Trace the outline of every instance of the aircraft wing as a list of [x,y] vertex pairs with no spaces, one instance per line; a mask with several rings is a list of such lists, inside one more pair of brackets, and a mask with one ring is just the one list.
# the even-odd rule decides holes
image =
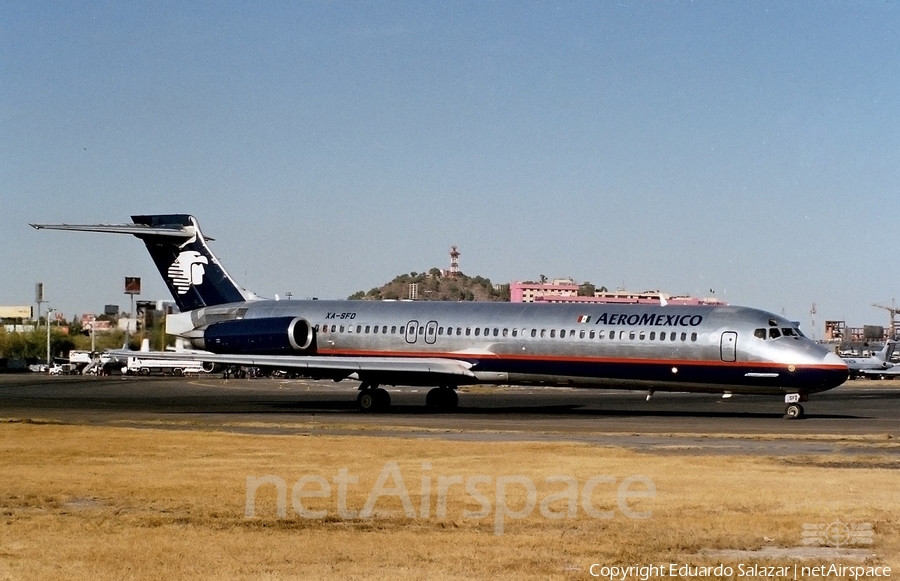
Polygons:
[[865,376],[879,377],[881,376],[893,378],[899,376],[900,376],[900,370],[897,366],[893,366],[893,367],[885,369],[865,369],[857,370],[858,373]]
[[120,350],[112,350],[110,354],[123,360],[130,356],[154,359],[187,360],[222,364],[267,367],[282,369],[304,370],[329,376],[337,375],[345,378],[353,374],[397,374],[450,376],[472,378],[476,377],[470,370],[472,365],[465,361],[443,358],[365,357],[262,355],[220,354],[197,350],[179,351],[147,352]]

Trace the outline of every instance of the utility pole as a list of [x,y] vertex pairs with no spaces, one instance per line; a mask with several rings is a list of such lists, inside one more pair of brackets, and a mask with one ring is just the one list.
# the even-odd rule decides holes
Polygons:
[[815,317],[817,313],[816,303],[812,303],[812,306],[810,312],[811,318],[812,332],[812,336],[813,340],[816,340],[816,328]]
[[46,344],[47,361],[48,373],[52,365],[51,364],[50,338],[50,324],[49,320],[50,314],[57,309],[49,308],[47,310],[47,321]]

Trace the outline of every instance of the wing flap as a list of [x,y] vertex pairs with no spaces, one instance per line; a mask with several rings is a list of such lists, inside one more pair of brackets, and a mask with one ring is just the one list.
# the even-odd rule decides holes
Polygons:
[[304,369],[312,371],[331,371],[342,372],[348,375],[355,373],[429,374],[447,376],[476,377],[470,370],[471,364],[463,361],[441,358],[361,357],[266,355],[217,354],[203,351],[140,352],[121,350],[109,351],[112,356],[122,359],[132,356],[153,359],[186,360],[223,364],[269,367],[281,369]]

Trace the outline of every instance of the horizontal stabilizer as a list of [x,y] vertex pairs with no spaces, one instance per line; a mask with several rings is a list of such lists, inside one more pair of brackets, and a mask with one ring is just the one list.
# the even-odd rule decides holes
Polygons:
[[[167,225],[153,226],[131,223],[133,224],[105,224],[85,225],[63,224],[30,224],[33,228],[38,229],[77,231],[109,233],[131,234],[140,237],[155,236],[170,237],[184,239],[188,239],[195,235],[194,227],[190,226]],[[212,240],[210,237],[205,239]]]

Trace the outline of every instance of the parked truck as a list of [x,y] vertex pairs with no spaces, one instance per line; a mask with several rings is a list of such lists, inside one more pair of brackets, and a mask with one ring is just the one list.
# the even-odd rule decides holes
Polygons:
[[151,375],[151,373],[162,374],[169,374],[177,376],[182,376],[186,374],[194,374],[207,373],[213,371],[213,366],[199,361],[164,359],[155,359],[151,356],[128,356],[126,365],[122,369],[123,374]]

